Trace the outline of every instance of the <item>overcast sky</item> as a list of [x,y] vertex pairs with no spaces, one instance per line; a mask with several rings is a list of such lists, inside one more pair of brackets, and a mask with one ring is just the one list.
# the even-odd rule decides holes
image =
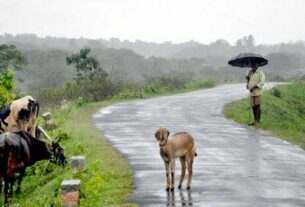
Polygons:
[[252,34],[258,44],[263,43],[269,44],[290,41],[305,40],[305,0],[0,0],[0,34],[7,33],[15,34],[20,33],[34,33],[40,36],[78,37],[99,38],[107,39],[113,37],[133,41],[137,39],[158,42],[170,41],[177,43],[193,40],[205,43],[209,43],[218,39],[225,39],[232,43],[242,36]]

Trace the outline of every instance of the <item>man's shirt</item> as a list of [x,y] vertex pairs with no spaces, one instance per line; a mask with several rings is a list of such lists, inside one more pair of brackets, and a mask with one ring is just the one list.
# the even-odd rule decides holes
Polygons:
[[258,68],[253,74],[253,72],[251,69],[248,74],[249,78],[249,80],[248,84],[249,90],[254,87],[256,86],[256,87],[251,93],[250,91],[250,96],[257,96],[262,95],[262,89],[265,83],[265,76],[263,72]]

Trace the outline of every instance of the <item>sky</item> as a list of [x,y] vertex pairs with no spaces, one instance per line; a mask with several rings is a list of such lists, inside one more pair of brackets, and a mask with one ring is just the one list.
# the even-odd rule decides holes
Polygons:
[[219,39],[224,39],[233,44],[238,38],[252,34],[255,38],[257,44],[270,44],[293,41],[305,40],[305,0],[0,0],[0,34],[7,33],[13,34],[24,33],[33,33],[39,36],[51,36],[77,38],[82,37],[96,39],[100,38],[107,39],[114,37],[123,40],[134,41],[138,39],[144,41],[161,43],[167,41],[178,43],[192,40],[207,44]]

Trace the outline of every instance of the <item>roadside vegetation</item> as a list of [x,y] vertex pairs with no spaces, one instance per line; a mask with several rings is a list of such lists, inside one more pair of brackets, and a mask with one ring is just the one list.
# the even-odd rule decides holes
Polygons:
[[[57,128],[46,132],[53,137],[62,137],[61,144],[65,150],[65,154],[68,159],[74,155],[86,155],[87,171],[82,173],[78,172],[73,174],[69,164],[64,169],[44,161],[39,162],[27,169],[25,178],[22,183],[21,194],[13,196],[12,207],[24,207],[61,206],[60,199],[61,195],[60,184],[65,179],[82,179],[80,206],[92,207],[101,206],[136,206],[135,204],[127,203],[126,199],[132,191],[132,173],[125,159],[116,151],[110,145],[92,123],[92,116],[98,109],[120,101],[146,98],[212,87],[216,84],[211,80],[193,79],[188,76],[179,74],[169,76],[147,77],[145,83],[139,84],[113,81],[91,53],[89,48],[84,48],[78,53],[74,53],[66,57],[67,63],[75,66],[77,76],[62,87],[42,90],[36,94],[32,94],[40,103],[42,107],[41,113],[51,111]],[[10,64],[7,64],[0,73],[1,90],[5,91],[5,96],[0,97],[0,109],[6,105],[12,100],[22,95],[15,90],[13,69],[9,69]],[[39,125],[44,126],[44,121],[39,117]],[[3,203],[3,195],[0,196],[0,203]]]
[[[64,147],[67,159],[74,155],[86,155],[87,169],[84,173],[78,172],[73,174],[69,164],[64,168],[51,164],[46,161],[42,161],[27,169],[26,176],[22,183],[22,194],[13,196],[13,207],[36,207],[61,206],[61,197],[60,184],[65,179],[82,179],[80,206],[92,207],[101,206],[137,206],[135,205],[126,203],[126,198],[132,191],[132,173],[125,159],[109,145],[99,131],[92,125],[92,116],[98,109],[111,103],[109,100],[104,102],[88,104],[80,107],[77,103],[70,103],[66,109],[58,109],[53,111],[54,119],[59,127],[55,130],[47,132],[53,137],[62,137],[61,145]],[[3,201],[3,193],[0,199],[1,204]],[[39,124],[43,125],[41,119]]]
[[[290,142],[298,145],[305,149],[305,102],[305,81],[299,81],[291,84],[278,86],[264,93],[263,97],[262,114],[262,118],[259,127],[263,129],[271,132],[275,135],[281,138]],[[242,100],[233,102],[226,105],[224,109],[224,112],[227,117],[239,123],[246,124],[249,122],[249,112],[250,108],[248,99],[244,99]],[[252,119],[252,112],[250,118]]]

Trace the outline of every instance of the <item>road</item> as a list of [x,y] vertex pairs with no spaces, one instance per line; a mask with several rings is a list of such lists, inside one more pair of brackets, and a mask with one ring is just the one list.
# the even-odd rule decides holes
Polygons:
[[[273,137],[269,134],[250,127],[240,125],[225,118],[222,112],[223,105],[247,95],[244,84],[228,84],[209,89],[171,96],[120,103],[102,109],[94,115],[93,120],[97,128],[100,129],[112,146],[124,155],[128,161],[134,173],[134,191],[129,201],[137,203],[141,206],[157,207],[164,206],[235,207],[276,207],[305,206],[305,152],[298,147]],[[190,191],[186,191],[186,179],[181,190],[175,189],[174,193],[167,193],[165,189],[166,181],[164,165],[159,154],[159,146],[154,137],[155,132],[160,126],[167,127],[172,134],[181,131],[187,131],[194,136],[197,147],[198,156],[194,163],[194,174],[192,187]],[[177,159],[176,174],[176,186],[180,175],[180,163]]]

